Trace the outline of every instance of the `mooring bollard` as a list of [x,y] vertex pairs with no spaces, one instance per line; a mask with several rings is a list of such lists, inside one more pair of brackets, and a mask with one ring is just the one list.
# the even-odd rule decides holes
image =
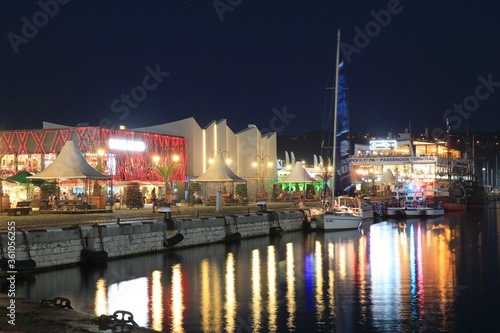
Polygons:
[[171,208],[169,207],[160,207],[158,210],[158,212],[166,214],[164,220],[166,221],[171,220]]
[[266,201],[260,200],[262,201],[258,201],[257,204],[259,207],[260,205],[261,212],[266,212],[267,210],[267,205]]

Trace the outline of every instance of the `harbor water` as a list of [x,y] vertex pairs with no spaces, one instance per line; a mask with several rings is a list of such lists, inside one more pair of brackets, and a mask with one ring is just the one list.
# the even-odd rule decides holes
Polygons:
[[50,299],[57,296],[70,299],[74,309],[96,315],[111,314],[118,310],[130,311],[139,325],[166,332],[500,332],[500,225],[499,219],[500,204],[490,203],[483,210],[447,214],[443,217],[423,219],[392,219],[364,223],[361,230],[334,232],[291,232],[275,237],[256,237],[232,244],[221,243],[111,261],[102,265],[69,267],[18,278],[18,292],[33,300]]

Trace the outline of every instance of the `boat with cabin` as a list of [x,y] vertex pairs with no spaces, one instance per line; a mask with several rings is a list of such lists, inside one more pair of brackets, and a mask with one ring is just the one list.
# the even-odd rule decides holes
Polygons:
[[373,219],[375,215],[374,206],[369,202],[369,198],[364,198],[363,202],[360,198],[349,196],[337,196],[335,199],[335,206],[334,208],[340,211],[344,211],[359,216],[363,219]]

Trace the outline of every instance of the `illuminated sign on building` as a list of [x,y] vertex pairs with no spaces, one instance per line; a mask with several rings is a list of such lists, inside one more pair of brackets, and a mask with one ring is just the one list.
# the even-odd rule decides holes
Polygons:
[[145,151],[146,147],[144,142],[140,141],[125,140],[117,139],[109,139],[108,143],[109,147],[109,149],[121,150],[132,151],[136,151],[140,152]]
[[372,150],[391,149],[395,149],[397,146],[397,141],[395,140],[371,140],[370,143],[370,149]]
[[348,162],[353,165],[374,165],[397,164],[437,164],[438,158],[434,156],[429,156],[427,157],[386,157],[364,158],[352,158],[348,159]]

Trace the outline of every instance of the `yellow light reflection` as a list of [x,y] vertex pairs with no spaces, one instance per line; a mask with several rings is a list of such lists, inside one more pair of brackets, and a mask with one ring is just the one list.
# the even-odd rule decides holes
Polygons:
[[172,289],[171,305],[172,311],[172,332],[177,333],[184,332],[183,326],[183,312],[184,308],[183,303],[182,277],[181,267],[180,263],[172,266],[172,277],[171,281]]
[[151,305],[151,313],[152,317],[151,324],[151,328],[157,331],[163,331],[162,321],[163,323],[163,302],[162,304],[163,296],[163,289],[161,281],[162,272],[157,270],[152,273],[151,290],[152,288]]
[[295,315],[296,311],[295,288],[294,260],[293,243],[286,243],[286,276],[287,290],[286,294],[288,318],[287,319],[287,328],[290,332],[295,330]]
[[225,306],[226,314],[225,318],[226,320],[226,332],[234,332],[236,328],[236,300],[235,277],[235,267],[234,257],[232,253],[228,253],[226,261],[226,302]]
[[276,262],[276,257],[275,250],[274,246],[268,246],[268,259],[267,263],[268,283],[268,304],[269,324],[268,328],[269,332],[276,332],[277,328],[277,301],[276,270],[277,269]]
[[347,267],[346,252],[345,245],[343,244],[340,245],[339,254],[339,270],[340,278],[343,280],[345,280],[347,275]]
[[100,278],[96,283],[95,303],[95,307],[94,311],[96,316],[99,316],[103,314],[108,315],[108,307],[106,285],[106,281],[104,278]]
[[201,276],[200,280],[201,282],[201,296],[200,294],[201,299],[200,303],[201,325],[205,332],[206,331],[210,331],[210,306],[211,302],[210,283],[210,276],[209,263],[207,259],[203,259],[201,262],[200,274]]
[[220,273],[216,266],[211,264],[207,258],[201,261],[201,294],[200,311],[202,319],[202,326],[204,331],[211,332],[220,332],[223,323],[222,318],[222,304],[221,287],[222,285]]
[[335,317],[335,294],[334,290],[335,286],[335,254],[334,247],[333,243],[328,243],[328,290],[327,288],[328,298],[329,302],[328,303],[330,311],[330,315],[332,318]]
[[320,242],[316,240],[315,245],[315,267],[316,289],[315,287],[316,293],[315,297],[316,299],[316,307],[317,311],[316,320],[321,322],[323,319],[323,313],[325,308],[323,294],[323,270],[322,247]]
[[260,269],[260,259],[259,250],[252,250],[252,260],[251,264],[252,268],[252,313],[253,319],[252,328],[254,332],[259,332],[261,328],[261,292]]
[[211,298],[211,303],[213,322],[213,327],[212,332],[218,332],[222,330],[223,324],[223,305],[222,292],[221,290],[223,283],[221,280],[221,273],[216,265],[212,263],[211,276],[211,289],[213,290],[213,294]]

